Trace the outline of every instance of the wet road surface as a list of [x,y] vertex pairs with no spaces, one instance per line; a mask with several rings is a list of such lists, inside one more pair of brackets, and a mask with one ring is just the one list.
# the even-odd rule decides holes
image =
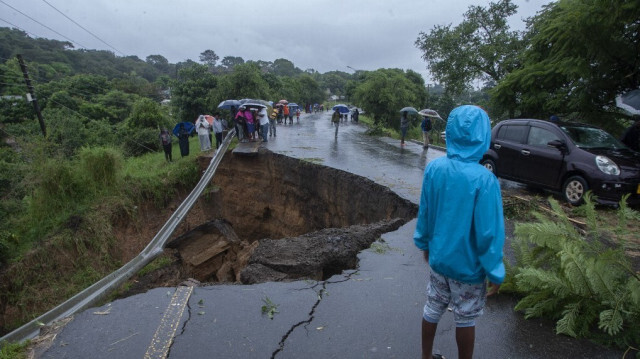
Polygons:
[[[304,281],[250,285],[219,285],[193,288],[185,299],[185,289],[159,288],[80,313],[56,336],[52,346],[40,356],[46,358],[135,358],[150,357],[194,358],[420,358],[420,326],[427,272],[421,253],[413,244],[412,236],[415,225],[414,219],[398,229],[382,236],[385,243],[378,251],[366,250],[359,254],[359,268],[332,277],[324,282]],[[359,174],[389,188],[417,204],[425,163],[445,154],[435,149],[423,150],[420,144],[410,142],[402,149],[398,140],[365,136],[365,127],[350,122],[341,124],[336,140],[329,113],[304,114],[299,124],[279,126],[276,136],[263,145],[270,150]],[[553,323],[536,320],[524,320],[521,314],[512,312],[515,300],[503,294],[489,299],[484,315],[477,321],[475,358],[621,358],[622,352],[606,349],[590,343],[553,334]],[[434,350],[450,358],[456,358],[453,316],[446,313],[439,325]],[[272,320],[263,312],[263,308],[275,310]],[[173,343],[162,339],[174,336]]]

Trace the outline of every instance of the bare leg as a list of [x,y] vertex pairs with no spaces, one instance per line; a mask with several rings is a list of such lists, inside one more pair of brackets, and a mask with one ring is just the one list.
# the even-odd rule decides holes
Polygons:
[[[473,357],[475,334],[475,327],[456,327],[456,339],[458,350],[458,357],[461,359],[470,359]],[[424,343],[423,346],[424,349]]]
[[422,322],[422,359],[432,359],[432,354],[433,344],[436,332],[437,327],[437,323],[430,323],[423,319]]

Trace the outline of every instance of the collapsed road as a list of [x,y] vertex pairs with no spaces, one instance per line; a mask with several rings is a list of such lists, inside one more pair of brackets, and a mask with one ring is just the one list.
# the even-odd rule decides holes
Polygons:
[[[416,221],[410,220],[395,229],[380,235],[370,248],[358,253],[356,268],[334,273],[334,267],[315,264],[306,268],[324,268],[310,272],[313,279],[257,283],[249,285],[229,284],[203,285],[187,280],[182,286],[157,288],[79,313],[57,333],[47,349],[43,349],[36,356],[46,358],[112,358],[138,358],[163,354],[167,357],[282,358],[418,357],[420,352],[420,323],[427,272],[422,256],[411,240]],[[425,162],[444,154],[436,150],[423,151],[420,145],[411,143],[402,149],[395,140],[366,137],[363,127],[349,123],[342,125],[337,140],[331,136],[331,125],[326,114],[303,115],[300,125],[279,128],[277,139],[271,139],[265,147],[273,152],[357,174],[410,201],[414,207],[418,197]],[[503,295],[489,300],[484,316],[478,320],[476,357],[513,358],[566,357],[605,358],[620,357],[622,353],[587,342],[554,335],[552,323],[534,320],[527,321],[513,311],[514,299]],[[324,239],[341,237],[327,228],[357,229],[364,224],[355,221],[294,232],[288,229],[316,216],[325,217],[321,207],[312,214],[285,216],[266,231],[264,227],[243,228],[235,224],[258,218],[269,218],[275,211],[265,211],[258,184],[255,201],[242,221],[220,213],[210,213],[210,218],[221,218],[230,223],[237,237],[252,241],[266,233],[274,240],[300,238],[317,233]],[[455,338],[449,334],[455,328],[451,315],[445,315],[438,328],[434,350],[452,358],[456,352]],[[273,269],[282,277],[286,271],[276,257],[265,254],[257,263]],[[395,225],[392,216],[366,221],[365,227]],[[343,216],[329,216],[329,221],[342,221],[350,216],[361,218],[369,215],[346,212]],[[235,278],[249,266],[238,270],[221,272],[220,277]],[[333,188],[334,197],[348,195],[352,188]],[[225,195],[223,185],[219,183],[220,191],[212,191],[212,197]],[[366,199],[385,203],[372,192]],[[280,248],[275,246],[264,253],[276,253]]]

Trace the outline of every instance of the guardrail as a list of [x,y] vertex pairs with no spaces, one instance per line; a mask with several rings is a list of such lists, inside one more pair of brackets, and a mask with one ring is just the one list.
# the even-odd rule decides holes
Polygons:
[[228,133],[219,149],[215,155],[198,183],[188,196],[174,212],[168,220],[141,253],[123,266],[49,311],[26,324],[0,338],[0,343],[22,341],[35,337],[38,333],[41,326],[51,323],[74,314],[95,304],[121,285],[163,252],[163,248],[177,227],[188,213],[211,180],[215,172],[235,134],[235,129],[231,129]]

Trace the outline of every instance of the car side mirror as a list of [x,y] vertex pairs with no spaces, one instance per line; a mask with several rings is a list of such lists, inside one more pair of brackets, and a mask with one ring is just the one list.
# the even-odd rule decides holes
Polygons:
[[547,143],[547,146],[552,147],[554,147],[563,152],[565,152],[567,148],[565,143],[559,140],[552,140]]

